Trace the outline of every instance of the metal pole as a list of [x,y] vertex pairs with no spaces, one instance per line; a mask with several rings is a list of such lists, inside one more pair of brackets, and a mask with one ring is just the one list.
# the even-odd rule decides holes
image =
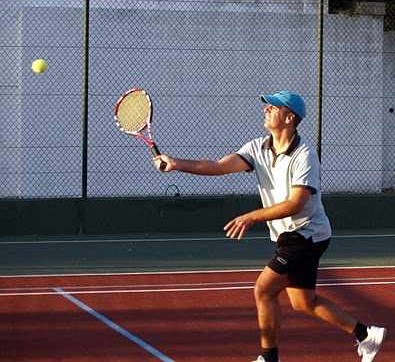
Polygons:
[[79,231],[80,235],[85,233],[85,204],[88,196],[87,187],[88,163],[88,117],[89,87],[89,20],[90,0],[85,0],[83,19],[84,23],[84,31],[83,40],[84,44],[83,67],[83,99],[82,106],[83,108],[81,124],[82,146],[82,173],[81,198],[78,203]]
[[81,192],[83,200],[87,199],[87,185],[88,163],[88,107],[89,97],[88,93],[89,91],[89,18],[90,0],[85,0],[84,13],[84,58],[83,87],[83,102],[82,129],[82,187]]
[[321,162],[322,142],[322,109],[323,75],[323,51],[324,47],[323,43],[324,27],[324,0],[320,0],[319,7],[319,28],[318,35],[319,39],[318,62],[318,97],[317,128],[317,151],[319,159]]

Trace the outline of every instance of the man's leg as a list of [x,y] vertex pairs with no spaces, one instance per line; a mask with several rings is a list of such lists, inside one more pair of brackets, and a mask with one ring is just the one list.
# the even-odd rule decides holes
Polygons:
[[315,290],[293,288],[289,287],[286,290],[292,306],[295,310],[300,311],[327,322],[341,329],[350,334],[354,334],[358,342],[358,354],[362,358],[362,362],[372,362],[379,351],[385,338],[387,332],[386,328],[373,326],[367,327],[359,322],[347,313],[340,309],[335,303],[324,297],[315,294]]
[[350,334],[354,332],[357,322],[352,316],[342,310],[333,302],[326,298],[316,294],[315,290],[294,288],[289,287],[286,290],[292,306],[294,310],[300,311],[327,322],[341,329]]
[[[280,328],[281,316],[281,311],[278,298],[281,291],[285,289],[288,284],[288,279],[286,274],[282,275],[278,274],[268,267],[265,267],[256,281],[254,292],[257,310],[258,321],[260,332],[260,339],[262,350],[262,356],[265,357],[264,354],[269,351],[278,347],[278,333]],[[265,360],[270,361],[267,356]]]

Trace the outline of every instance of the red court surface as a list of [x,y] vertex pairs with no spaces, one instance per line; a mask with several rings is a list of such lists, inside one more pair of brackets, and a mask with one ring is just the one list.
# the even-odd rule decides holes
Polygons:
[[[252,288],[259,271],[237,271],[231,272],[199,272],[76,276],[20,277],[0,277],[1,342],[0,347],[0,361],[187,361],[230,362],[243,361],[247,362],[255,359],[259,347],[255,308]],[[395,343],[392,337],[395,326],[394,302],[395,296],[395,267],[373,268],[326,269],[320,270],[318,293],[331,298],[356,317],[367,323],[388,326],[389,332],[386,341],[375,362],[395,362]],[[354,346],[354,339],[343,332],[291,310],[285,295],[281,299],[284,311],[280,350],[282,362],[347,362],[360,361]]]

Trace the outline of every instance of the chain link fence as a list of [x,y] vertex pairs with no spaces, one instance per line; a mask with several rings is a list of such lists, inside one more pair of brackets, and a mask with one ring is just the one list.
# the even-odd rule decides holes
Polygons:
[[[291,88],[303,95],[307,104],[307,116],[300,126],[300,133],[318,148],[321,156],[323,192],[372,193],[391,192],[395,186],[395,90],[395,10],[390,1],[375,2],[307,0],[169,0],[2,0],[0,4],[0,21],[3,26],[0,35],[0,198],[115,197],[182,194],[192,195],[256,194],[255,175],[241,174],[218,177],[206,177],[175,173],[161,174],[152,167],[150,154],[142,143],[119,132],[113,122],[113,106],[122,93],[135,86],[147,89],[151,94],[154,107],[153,134],[162,152],[181,158],[219,158],[238,149],[249,140],[264,135],[262,107],[259,94]],[[39,76],[30,70],[32,60],[43,57],[49,64],[48,70]]]

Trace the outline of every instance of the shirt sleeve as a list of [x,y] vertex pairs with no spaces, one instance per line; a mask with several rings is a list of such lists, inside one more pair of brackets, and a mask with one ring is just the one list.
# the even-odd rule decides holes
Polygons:
[[310,150],[303,151],[299,156],[295,161],[292,170],[292,175],[291,182],[292,186],[306,186],[311,190],[312,194],[316,194],[320,187],[320,164],[317,155]]
[[253,146],[252,140],[251,142],[249,142],[240,148],[236,153],[238,155],[249,165],[250,169],[249,171],[253,171],[255,168],[255,160]]

